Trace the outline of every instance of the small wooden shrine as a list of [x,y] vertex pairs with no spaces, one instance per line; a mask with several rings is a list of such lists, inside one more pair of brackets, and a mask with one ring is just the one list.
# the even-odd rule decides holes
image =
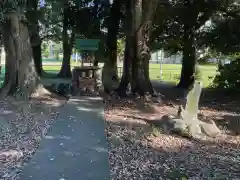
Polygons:
[[[84,92],[89,91],[87,92],[92,92],[96,91],[96,71],[99,70],[99,67],[93,65],[95,60],[94,58],[90,58],[90,61],[86,63],[89,65],[85,66],[84,65],[84,58],[82,58],[82,62],[80,66],[77,66],[73,67],[72,72],[72,81],[74,89],[75,92],[78,93]],[[77,39],[76,42],[76,49],[83,51],[94,51],[98,50],[98,46],[99,40],[91,39]]]

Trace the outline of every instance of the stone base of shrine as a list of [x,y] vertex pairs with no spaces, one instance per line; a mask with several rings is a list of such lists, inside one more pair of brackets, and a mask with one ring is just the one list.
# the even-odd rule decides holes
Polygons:
[[94,67],[88,66],[90,67],[74,67],[72,73],[72,94],[77,95],[98,95],[99,93],[99,83],[100,78],[97,72],[98,70],[99,72],[99,67]]

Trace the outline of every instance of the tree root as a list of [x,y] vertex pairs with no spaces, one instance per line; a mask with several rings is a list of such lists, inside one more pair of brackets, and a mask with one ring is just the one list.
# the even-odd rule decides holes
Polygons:
[[10,80],[8,83],[4,84],[2,88],[0,90],[0,100],[3,100],[5,97],[6,99],[6,97],[9,93],[12,86],[12,82]]
[[53,94],[41,85],[38,85],[38,86],[35,91],[31,96],[32,97],[38,97],[46,95],[50,95]]
[[47,96],[48,97],[59,99],[66,98],[61,96],[60,96],[56,93],[50,91],[43,86],[44,85],[40,85],[36,88],[35,92],[31,95],[31,98],[35,98]]

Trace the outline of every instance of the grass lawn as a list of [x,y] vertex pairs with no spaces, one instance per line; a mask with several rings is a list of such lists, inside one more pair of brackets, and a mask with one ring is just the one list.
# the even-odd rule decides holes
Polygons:
[[[181,65],[179,64],[163,64],[162,67],[162,77],[160,78],[160,64],[150,64],[150,78],[153,80],[162,80],[168,82],[177,83],[179,80],[180,75],[181,71]],[[208,78],[210,77],[214,77],[216,74],[216,66],[212,65],[203,65],[199,67],[202,73],[203,86],[206,87],[210,85],[212,81]],[[44,70],[48,72],[57,72],[60,70],[60,66],[43,66]],[[119,75],[123,74],[122,73],[122,69],[123,68],[119,67]]]
[[[181,71],[181,65],[179,64],[165,64],[163,65],[162,66],[162,80],[168,82],[178,83],[180,77]],[[201,74],[202,72],[202,77],[203,85],[204,87],[208,87],[212,82],[212,80],[208,78],[211,77],[215,77],[216,73],[217,67],[213,65],[201,65],[200,68]],[[150,64],[150,78],[154,80],[160,79],[160,65],[158,64]]]
[[[162,67],[162,77],[160,78],[160,64],[150,64],[150,78],[153,80],[160,80],[160,79],[164,81],[167,82],[177,83],[179,80],[180,75],[181,71],[181,65],[179,64],[163,64]],[[214,77],[216,74],[216,66],[212,65],[201,65],[200,68],[202,74],[202,78],[204,87],[206,87],[210,85],[211,83],[211,79],[210,81],[209,77]],[[47,72],[58,73],[60,69],[60,66],[61,64],[57,65],[47,65],[43,66],[43,69]],[[122,68],[120,67],[119,67],[119,74],[120,76],[122,72]],[[0,80],[0,82],[3,77],[1,75]],[[4,71],[4,68],[2,68],[2,71]],[[4,72],[0,73],[3,74],[3,73]]]

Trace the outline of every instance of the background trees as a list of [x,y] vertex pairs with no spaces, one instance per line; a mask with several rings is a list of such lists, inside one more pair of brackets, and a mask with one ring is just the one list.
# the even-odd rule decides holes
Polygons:
[[[95,65],[99,61],[105,62],[113,72],[110,76],[106,75],[111,78],[117,76],[117,59],[120,52],[124,55],[123,66],[123,75],[117,89],[118,94],[124,95],[129,84],[133,93],[137,93],[143,95],[147,92],[154,94],[149,75],[149,61],[151,53],[160,49],[164,49],[171,53],[182,52],[183,57],[182,62],[182,68],[180,81],[178,87],[188,88],[194,79],[195,69],[196,63],[198,59],[197,55],[199,50],[208,48],[209,50],[228,55],[238,52],[239,48],[239,5],[236,1],[194,0],[195,1],[183,0],[178,1],[136,0],[126,1],[118,0],[109,1],[85,0],[78,1],[66,0],[62,1],[46,0],[44,6],[40,7],[38,0],[26,1],[16,1],[1,2],[2,13],[1,26],[1,33],[3,36],[3,43],[7,54],[6,67],[6,78],[5,85],[11,87],[11,92],[19,86],[24,89],[23,84],[28,84],[27,87],[37,83],[38,75],[42,75],[42,57],[44,49],[41,49],[43,40],[51,40],[57,42],[62,42],[63,56],[62,66],[58,76],[63,77],[71,77],[71,65],[70,60],[76,38],[95,38],[100,39],[100,47],[99,51],[95,53],[96,60]],[[20,44],[26,48],[24,50],[20,48]],[[32,48],[28,49],[29,44]],[[30,44],[27,43],[30,38]],[[34,62],[31,61],[33,56]],[[34,78],[26,77],[30,76]]]
[[[182,69],[180,81],[178,85],[180,87],[187,88],[191,84],[193,76],[195,71],[196,58],[197,51],[204,47],[209,47],[210,43],[217,44],[224,44],[222,43],[216,42],[216,40],[206,38],[206,31],[213,35],[212,38],[216,39],[215,38],[221,34],[212,34],[212,29],[215,25],[216,21],[220,20],[219,15],[224,17],[229,16],[235,16],[238,11],[236,11],[238,5],[233,1],[227,3],[226,1],[217,1],[213,0],[205,1],[197,1],[179,0],[181,1],[166,2],[161,6],[168,10],[163,11],[163,8],[158,11],[159,17],[161,12],[163,18],[156,18],[155,26],[154,26],[152,42],[153,46],[158,47],[157,44],[161,46],[170,52],[174,53],[178,51],[181,51],[183,55],[182,64]],[[158,26],[160,22],[161,26]]]

